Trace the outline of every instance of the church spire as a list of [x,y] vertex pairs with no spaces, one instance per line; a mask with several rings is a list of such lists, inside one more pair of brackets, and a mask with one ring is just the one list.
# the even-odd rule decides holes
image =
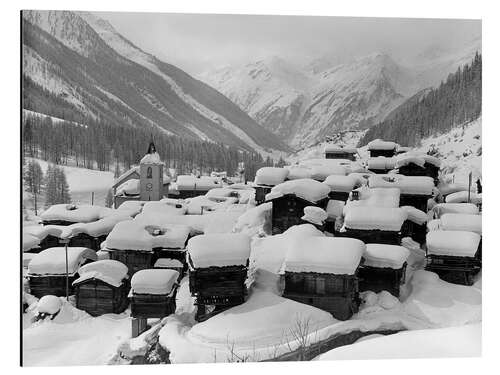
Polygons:
[[147,154],[152,154],[156,153],[156,148],[154,144],[153,137],[153,136],[151,133],[150,141],[148,149]]

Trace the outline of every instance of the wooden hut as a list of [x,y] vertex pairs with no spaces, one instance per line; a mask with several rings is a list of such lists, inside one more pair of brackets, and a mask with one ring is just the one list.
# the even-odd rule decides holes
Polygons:
[[364,243],[356,239],[346,238],[322,237],[315,236],[297,239],[291,247],[286,256],[284,266],[284,288],[283,297],[320,308],[331,313],[337,320],[348,320],[359,308],[358,270],[365,247]]
[[297,225],[302,223],[302,217],[304,212],[304,208],[308,206],[316,206],[325,209],[328,202],[328,196],[330,189],[327,185],[311,179],[299,179],[285,182],[275,186],[267,196],[267,200],[272,203],[272,233],[277,234],[281,233],[292,226]]
[[169,198],[175,198],[182,199],[194,197],[204,195],[210,190],[214,188],[222,187],[222,183],[220,178],[217,178],[206,176],[197,177],[192,175],[179,175],[175,183],[172,183],[171,188],[168,195]]
[[106,249],[110,254],[110,258],[124,263],[129,269],[129,276],[140,270],[152,268],[156,259],[168,257],[182,261],[185,257],[185,245],[191,230],[185,225],[166,224],[162,225],[152,224],[147,220],[138,220],[137,218],[133,220],[121,222],[117,224],[106,239]]
[[[64,247],[55,247],[44,250],[33,257],[28,266],[28,277],[31,294],[39,298],[45,295],[65,296],[66,292],[66,253]],[[95,251],[86,248],[78,247],[68,247],[68,267],[69,293],[73,294],[72,282],[78,278],[78,270],[81,265],[98,260]]]
[[248,261],[250,253],[250,238],[243,234],[209,234],[194,237],[189,240],[187,247],[188,251],[189,281],[190,292],[195,297],[198,307],[197,320],[205,319],[206,305],[216,306],[218,310],[243,303],[246,292],[245,282],[247,275]]
[[348,147],[344,145],[337,145],[329,144],[324,148],[325,159],[341,159],[354,161],[356,160],[357,148]]
[[407,218],[407,213],[403,210],[399,208],[394,208],[370,206],[351,206],[345,208],[344,224],[338,235],[345,237],[356,238],[366,243],[380,243],[385,244],[400,245],[401,241],[401,231],[403,224]]
[[481,237],[478,233],[463,231],[455,231],[438,230],[428,232],[426,242],[427,248],[426,253],[427,261],[426,270],[437,273],[441,279],[451,283],[466,285],[472,285],[474,282],[474,277],[481,269],[482,263],[479,254],[479,246],[481,241]]
[[385,141],[378,139],[368,142],[368,150],[371,158],[381,156],[390,158],[394,156],[396,152],[398,145],[394,142],[389,141]]
[[410,254],[409,250],[401,246],[393,245],[369,243],[366,247],[363,257],[364,261],[359,271],[360,284],[360,291],[365,291],[369,290],[378,293],[384,290],[387,291],[396,297],[399,297],[400,291],[400,285],[404,283],[407,260]]
[[265,196],[270,192],[273,187],[279,184],[283,183],[289,174],[289,170],[284,168],[268,167],[264,167],[257,170],[254,183],[255,193],[255,200],[258,205],[265,202]]
[[331,200],[347,201],[349,197],[350,192],[361,185],[359,180],[353,176],[332,175],[327,177],[323,183],[327,185],[330,189],[329,198]]
[[368,183],[369,187],[374,188],[396,188],[400,189],[400,206],[412,206],[422,211],[427,212],[427,204],[429,199],[432,198],[434,190],[434,182],[431,177],[423,176],[405,176],[396,174],[383,176],[375,175],[370,177]]
[[121,313],[128,307],[128,295],[130,286],[127,274],[128,268],[123,263],[113,260],[99,260],[83,266],[78,270],[79,278],[72,283],[75,292],[77,308],[86,312],[93,316],[97,316],[109,313]]
[[394,169],[395,165],[395,163],[394,158],[390,157],[380,156],[376,157],[373,157],[368,160],[367,165],[367,169],[372,172],[376,174],[386,174],[390,171]]
[[179,277],[178,272],[170,269],[144,269],[135,273],[131,280],[131,290],[130,294],[131,304],[131,316],[135,318],[162,318],[174,313],[176,308],[176,297],[178,286],[177,281]]

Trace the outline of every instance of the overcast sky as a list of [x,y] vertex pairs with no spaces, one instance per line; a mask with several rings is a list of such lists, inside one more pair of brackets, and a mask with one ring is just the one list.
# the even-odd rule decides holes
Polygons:
[[107,20],[123,35],[142,49],[167,62],[177,65],[190,73],[195,74],[221,66],[250,62],[272,56],[284,57],[297,64],[303,64],[315,58],[325,55],[334,56],[340,60],[344,58],[361,56],[376,52],[387,52],[400,62],[411,61],[412,57],[428,48],[453,49],[481,36],[481,22],[476,20],[411,19],[393,18],[359,18],[335,17],[225,15],[146,13],[114,13],[95,13]]

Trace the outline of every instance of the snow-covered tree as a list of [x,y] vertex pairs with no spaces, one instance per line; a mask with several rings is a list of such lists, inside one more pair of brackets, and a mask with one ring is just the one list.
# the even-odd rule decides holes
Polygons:
[[25,190],[32,194],[33,198],[34,207],[35,215],[37,215],[38,205],[38,200],[43,188],[44,177],[43,172],[38,162],[31,160],[24,166],[23,178],[24,186]]
[[67,182],[65,173],[63,169],[58,167],[54,165],[49,165],[47,171],[45,180],[46,198],[45,203],[45,207],[50,207],[51,205],[65,203],[70,203],[71,199],[69,191],[69,186]]

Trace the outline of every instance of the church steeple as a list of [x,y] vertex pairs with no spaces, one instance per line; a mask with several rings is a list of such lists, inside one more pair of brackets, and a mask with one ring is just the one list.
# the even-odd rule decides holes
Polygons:
[[156,148],[154,144],[153,136],[151,133],[150,141],[147,152],[147,154],[152,154],[156,153]]

